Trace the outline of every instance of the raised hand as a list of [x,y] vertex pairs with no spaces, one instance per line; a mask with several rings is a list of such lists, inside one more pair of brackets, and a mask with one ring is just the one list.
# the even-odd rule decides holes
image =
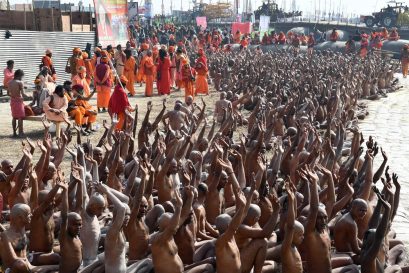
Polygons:
[[367,148],[371,150],[372,150],[374,144],[374,140],[373,140],[372,136],[369,136],[369,139],[366,143]]
[[37,143],[37,145],[43,153],[46,153],[47,151],[46,147],[44,146],[41,140],[38,140]]
[[183,206],[183,202],[181,197],[180,194],[179,189],[176,187],[174,187],[174,191],[176,204],[177,207],[181,207]]
[[393,183],[395,186],[396,187],[400,187],[400,185],[398,181],[398,177],[396,173],[393,173],[392,175],[392,179]]
[[118,114],[113,114],[112,117],[112,121],[111,119],[112,125],[112,126],[116,126],[119,122],[117,115]]
[[100,182],[96,183],[93,184],[96,191],[97,191],[101,194],[107,194],[108,192],[108,190],[107,186],[106,186]]
[[29,145],[31,150],[34,151],[35,149],[35,144],[34,143],[31,139],[27,137],[26,140],[28,144]]
[[385,176],[387,181],[390,181],[391,179],[389,172],[389,165],[388,165],[385,170]]
[[386,152],[381,148],[381,153],[385,162],[386,160],[387,162],[388,158]]
[[47,132],[48,132],[51,125],[51,123],[47,120],[48,119],[44,116],[41,120],[44,127],[46,131]]
[[152,110],[152,101],[148,101],[147,106],[147,110],[150,111]]

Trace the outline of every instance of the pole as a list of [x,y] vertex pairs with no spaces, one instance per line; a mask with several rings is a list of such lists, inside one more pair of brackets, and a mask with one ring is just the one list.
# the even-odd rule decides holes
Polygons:
[[24,4],[24,30],[27,30],[26,23],[26,4]]
[[92,31],[93,30],[92,17],[91,4],[89,4],[89,10],[90,24],[90,31]]
[[34,4],[34,0],[32,0],[32,4],[33,18],[33,31],[36,31],[36,24],[35,11]]
[[83,7],[81,12],[81,7],[80,5],[79,10],[81,17],[81,31],[83,32],[84,31],[83,26],[83,17],[84,9]]
[[70,32],[74,31],[73,30],[72,23],[72,10],[70,6]]
[[51,7],[51,12],[52,26],[52,30],[54,33],[54,9],[55,8]]

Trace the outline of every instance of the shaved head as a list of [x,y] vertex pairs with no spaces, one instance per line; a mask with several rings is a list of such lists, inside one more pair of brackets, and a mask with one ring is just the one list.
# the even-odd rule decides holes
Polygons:
[[222,234],[226,231],[232,219],[230,215],[226,214],[222,214],[218,216],[217,216],[215,220],[215,224],[218,231]]

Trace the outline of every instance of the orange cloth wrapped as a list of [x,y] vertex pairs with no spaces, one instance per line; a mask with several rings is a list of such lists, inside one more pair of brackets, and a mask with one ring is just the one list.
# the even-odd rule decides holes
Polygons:
[[124,75],[128,80],[127,85],[126,83],[126,88],[129,92],[131,95],[135,95],[135,90],[134,86],[135,82],[135,71],[136,63],[135,58],[131,56],[130,58],[126,60],[124,67]]

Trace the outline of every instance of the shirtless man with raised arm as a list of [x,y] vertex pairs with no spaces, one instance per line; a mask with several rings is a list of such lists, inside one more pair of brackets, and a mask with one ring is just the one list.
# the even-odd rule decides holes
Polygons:
[[335,225],[334,230],[334,237],[335,247],[338,252],[352,252],[358,255],[360,254],[362,242],[358,238],[358,228],[356,223],[356,219],[362,219],[365,215],[367,211],[367,202],[361,199],[356,199],[352,201],[352,202],[350,211],[342,216]]
[[30,225],[32,215],[29,205],[18,203],[11,208],[10,215],[10,228],[0,234],[0,254],[2,262],[3,272],[18,273],[45,272],[58,270],[58,266],[32,266],[30,263],[31,257],[27,255],[27,250],[28,240],[25,227]]
[[[101,216],[106,206],[104,197],[98,193],[93,193],[90,198],[88,195],[85,179],[84,168],[78,164],[72,163],[72,177],[79,182],[77,185],[77,208],[83,221],[80,236],[83,247],[83,259],[82,264],[84,268],[97,260],[98,250],[101,232],[101,227],[97,217]],[[96,160],[92,160],[93,167],[94,179],[98,179],[98,164]]]
[[319,206],[318,185],[317,186],[319,180],[317,174],[307,167],[302,172],[306,180],[310,181],[310,206],[308,215],[305,226],[304,240],[302,244],[303,252],[303,258],[306,262],[304,270],[311,272],[323,273],[354,272],[358,272],[356,265],[351,265],[337,268],[332,270],[330,249],[331,251],[331,241],[329,231],[327,224],[328,218],[325,208]]
[[[156,273],[180,273],[184,272],[189,273],[212,273],[214,271],[212,266],[204,262],[189,266],[185,268],[179,255],[177,246],[174,240],[174,234],[178,231],[183,202],[180,195],[179,189],[175,187],[173,188],[175,199],[175,210],[173,214],[169,213],[164,213],[159,219],[159,232],[152,236],[152,244],[151,248],[154,267]],[[192,189],[186,188],[187,191]]]
[[[33,216],[30,227],[30,237],[29,235],[30,243],[30,251],[35,252],[32,263],[34,265],[44,265],[59,264],[60,260],[60,255],[53,253],[54,237],[55,223],[53,217],[55,205],[55,197],[61,185],[55,185],[51,191],[43,190],[38,193],[38,206],[33,203]],[[38,187],[38,185],[32,185],[32,187]],[[34,181],[31,183],[38,183],[38,181]],[[31,194],[36,194],[33,190]]]
[[74,212],[67,213],[69,209],[68,202],[68,187],[64,180],[63,174],[59,174],[58,184],[63,190],[62,194],[61,223],[60,235],[59,239],[60,243],[60,249],[61,258],[59,270],[60,273],[73,273],[78,272],[79,267],[81,266],[82,258],[82,244],[79,237],[82,224],[82,220],[80,215]]
[[145,216],[147,212],[148,206],[148,202],[144,195],[145,187],[147,182],[148,176],[148,168],[142,164],[139,167],[142,173],[142,178],[137,190],[133,199],[133,203],[130,218],[128,225],[124,229],[126,237],[129,242],[129,251],[128,255],[130,260],[140,260],[146,257],[148,253],[149,247],[149,229],[145,222]]
[[189,126],[190,122],[189,123],[189,118],[182,110],[182,104],[180,103],[176,103],[174,107],[174,110],[168,112],[163,116],[162,121],[165,122],[168,118],[170,127],[172,130],[179,131],[183,129],[187,130]]
[[[236,211],[233,218],[226,214],[219,215],[216,219],[216,226],[221,235],[219,237],[216,241],[215,247],[217,270],[218,273],[224,273],[241,272],[241,263],[240,252],[234,236],[236,232],[243,220],[244,214],[248,209],[251,203],[252,197],[255,190],[255,185],[253,185],[249,195],[247,201],[242,191],[238,189],[235,191],[236,203]],[[234,173],[229,173],[229,175],[234,176]]]
[[390,212],[391,212],[391,207],[389,203],[387,203],[379,193],[377,193],[378,197],[378,209],[374,213],[372,217],[379,218],[380,214],[380,206],[384,207],[384,212],[381,220],[379,224],[376,229],[370,229],[365,232],[360,258],[362,273],[370,273],[391,272],[385,270],[377,258],[379,252],[381,248],[388,229]]
[[304,238],[304,229],[303,225],[299,222],[295,220],[296,213],[297,209],[295,199],[295,194],[290,184],[286,181],[285,188],[287,193],[288,207],[288,212],[286,220],[285,231],[284,239],[281,246],[281,251],[282,271],[288,273],[302,273],[303,271],[302,260],[297,248],[302,242]]
[[214,118],[219,123],[221,123],[223,121],[224,115],[224,111],[229,108],[230,108],[232,104],[231,103],[230,101],[226,99],[226,92],[221,92],[220,95],[220,99],[215,103]]
[[109,272],[126,273],[127,271],[125,252],[126,239],[123,231],[123,227],[127,226],[129,221],[130,210],[127,204],[122,203],[111,191],[109,187],[99,183],[97,185],[97,189],[101,194],[106,194],[108,198],[112,203],[114,207],[114,217],[113,222],[107,232],[105,240],[105,272]]

